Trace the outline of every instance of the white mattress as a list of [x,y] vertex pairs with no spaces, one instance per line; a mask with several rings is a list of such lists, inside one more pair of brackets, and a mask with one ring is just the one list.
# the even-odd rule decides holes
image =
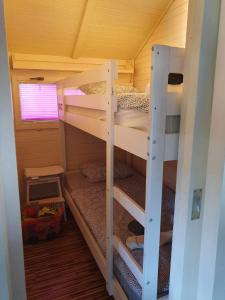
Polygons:
[[[150,121],[148,113],[134,109],[119,109],[117,113],[115,113],[115,124],[127,127],[134,128],[146,131],[148,130]],[[167,104],[167,116],[176,116],[180,115],[181,106],[182,92],[182,85],[176,86],[178,85],[172,86],[174,85],[168,85]],[[78,114],[100,120],[105,121],[106,119],[106,112],[104,111],[85,108],[81,108],[69,106],[65,109],[69,112]],[[170,128],[169,130],[166,132],[171,132]],[[167,126],[171,127],[171,124]]]
[[[148,130],[149,117],[148,113],[141,112],[136,110],[128,109],[130,110],[121,110],[116,113],[115,114],[115,124],[127,127],[130,127],[146,131]],[[80,114],[80,115],[104,121],[106,120],[106,114],[104,111],[98,110],[89,109],[83,108],[69,107],[68,106],[67,111],[73,113]]]

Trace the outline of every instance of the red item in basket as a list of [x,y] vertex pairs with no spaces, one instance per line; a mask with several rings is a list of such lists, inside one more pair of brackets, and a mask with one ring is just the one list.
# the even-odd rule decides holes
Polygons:
[[48,214],[38,217],[40,211],[43,209],[43,206],[30,206],[26,207],[23,212],[23,219],[22,224],[24,241],[32,243],[42,240],[50,239],[57,236],[60,233],[61,223],[64,211],[63,206],[60,204],[57,205],[55,204],[53,205],[45,205],[44,207],[47,207],[51,209],[51,211],[54,210],[54,214],[48,215]]

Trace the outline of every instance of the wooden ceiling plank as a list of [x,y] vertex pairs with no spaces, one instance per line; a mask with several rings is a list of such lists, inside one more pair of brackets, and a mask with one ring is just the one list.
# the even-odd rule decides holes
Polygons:
[[155,31],[163,19],[164,17],[167,13],[171,6],[174,2],[176,0],[170,0],[166,6],[166,7],[163,11],[160,17],[155,24],[151,29],[148,35],[144,40],[144,41],[139,48],[135,56],[136,59],[140,53],[148,42]]
[[72,53],[72,58],[78,58],[81,52],[83,43],[84,43],[88,29],[88,21],[92,14],[93,14],[93,10],[96,4],[96,1],[94,0],[86,0],[86,2],[84,8],[82,19],[81,21],[79,30],[77,35],[75,41]]
[[[6,0],[6,16],[9,45],[9,49],[11,53],[24,53],[38,55],[47,55],[66,56],[72,58],[87,57],[125,59],[133,59],[145,40],[147,34],[152,32],[152,30],[170,0],[141,0],[137,1],[123,0],[63,0],[47,1],[37,0],[32,2],[32,5],[27,6],[27,0],[14,0],[12,5],[12,0]],[[179,3],[185,0],[178,0]]]

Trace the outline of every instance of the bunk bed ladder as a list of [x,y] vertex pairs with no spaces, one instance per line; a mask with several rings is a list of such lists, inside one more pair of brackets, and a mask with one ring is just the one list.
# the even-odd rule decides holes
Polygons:
[[169,70],[170,52],[170,47],[160,46],[156,46],[152,48],[151,84],[151,101],[150,130],[148,139],[149,141],[148,146],[147,161],[146,184],[145,221],[144,251],[143,262],[143,275],[142,300],[153,300],[157,299],[158,272],[160,233],[162,197],[163,173],[163,167],[165,147],[166,106],[167,91]]
[[[113,190],[114,199],[124,208],[145,228],[144,243],[143,270],[135,260],[131,254],[123,244],[119,237],[113,236],[113,243],[114,247],[127,265],[142,287],[142,300],[157,300],[159,253],[161,217],[163,174],[163,165],[165,158],[165,145],[166,135],[165,131],[166,127],[167,98],[168,76],[171,70],[171,66],[179,65],[180,59],[177,55],[176,48],[172,48],[167,46],[156,46],[152,48],[151,87],[151,98],[150,130],[147,139],[148,146],[147,159],[146,188],[146,201],[145,210],[141,207],[125,193],[119,188],[115,186]],[[175,67],[174,71],[180,71],[180,67]],[[177,60],[175,65],[173,59]]]
[[106,177],[106,222],[107,226],[106,230],[107,232],[106,237],[106,248],[107,250],[106,255],[107,267],[106,284],[109,295],[113,295],[113,191],[114,177],[113,173],[114,157],[114,113],[117,109],[117,101],[114,86],[114,82],[117,78],[117,67],[115,61],[109,61],[106,65],[107,69],[106,84],[107,87],[106,92],[107,101],[106,112],[106,118],[107,122],[106,126],[107,130],[106,145],[106,168],[107,172]]

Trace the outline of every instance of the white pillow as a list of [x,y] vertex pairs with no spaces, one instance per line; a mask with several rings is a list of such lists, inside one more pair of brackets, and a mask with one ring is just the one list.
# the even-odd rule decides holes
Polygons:
[[[128,237],[126,241],[126,243],[127,247],[131,250],[138,249],[143,249],[144,247],[144,235],[139,235],[141,236],[136,236]],[[173,231],[169,231],[165,232],[161,232],[160,235],[160,246],[162,246],[172,241],[172,237]]]

